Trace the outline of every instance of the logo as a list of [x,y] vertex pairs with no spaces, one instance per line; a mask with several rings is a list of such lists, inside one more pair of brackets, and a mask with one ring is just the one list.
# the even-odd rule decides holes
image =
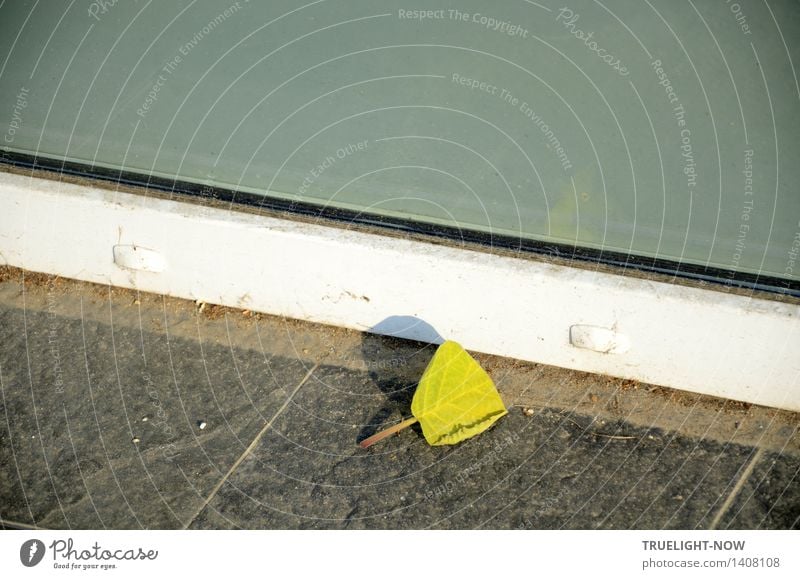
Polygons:
[[43,542],[37,539],[32,539],[24,542],[20,549],[20,559],[23,565],[27,567],[33,567],[40,563],[44,556],[45,552],[45,546]]

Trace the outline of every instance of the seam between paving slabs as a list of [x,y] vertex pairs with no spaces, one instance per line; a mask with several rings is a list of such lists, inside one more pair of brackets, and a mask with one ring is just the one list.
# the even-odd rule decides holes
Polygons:
[[0,516],[0,529],[32,530],[49,530],[49,529],[42,527],[21,522],[4,519]]
[[288,406],[302,386],[307,382],[314,372],[319,366],[321,362],[318,361],[305,375],[289,395],[281,406],[256,435],[250,444],[215,486],[201,505],[187,521],[183,527],[185,531],[191,524],[210,503],[225,483],[232,475],[243,461],[247,458],[255,448],[263,436],[272,426],[275,421]]
[[736,497],[741,491],[748,479],[752,476],[753,470],[764,454],[764,448],[758,448],[743,471],[735,485],[726,498],[724,502],[716,514],[709,527],[710,531],[716,529],[718,525],[724,516],[730,509]]

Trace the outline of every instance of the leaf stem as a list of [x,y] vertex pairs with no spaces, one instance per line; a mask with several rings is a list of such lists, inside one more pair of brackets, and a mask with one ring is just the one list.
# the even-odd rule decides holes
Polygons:
[[412,417],[384,430],[377,433],[361,442],[360,445],[363,448],[367,448],[375,443],[380,441],[410,426],[418,421],[417,417]]

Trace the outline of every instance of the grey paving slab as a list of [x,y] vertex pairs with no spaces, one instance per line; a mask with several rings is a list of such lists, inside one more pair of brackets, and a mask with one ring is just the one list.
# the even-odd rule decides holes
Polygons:
[[[299,391],[292,403],[192,526],[196,528],[691,528],[706,528],[752,453],[749,448],[690,439],[626,425],[596,422],[545,409],[530,417],[516,410],[482,435],[454,447],[429,447],[417,429],[410,429],[365,451],[356,446],[375,409],[388,400],[369,374],[325,366]],[[397,422],[409,406],[398,400],[386,417],[389,422]]]
[[435,348],[429,345],[209,306],[200,314],[191,302],[26,274],[23,288],[20,270],[0,273],[0,528],[325,528],[580,528],[790,528],[798,526],[800,449],[796,414],[681,393],[643,384],[476,354],[494,379],[511,412],[487,432],[455,447],[429,447],[415,426],[365,451],[356,444],[374,432],[407,417],[414,389]]
[[51,528],[179,528],[193,516],[211,491],[307,371],[305,363],[284,358],[266,357],[258,352],[233,350],[183,339],[170,339],[167,330],[157,333],[78,319],[64,318],[45,312],[0,310],[3,339],[0,351],[2,390],[0,416],[0,518]]

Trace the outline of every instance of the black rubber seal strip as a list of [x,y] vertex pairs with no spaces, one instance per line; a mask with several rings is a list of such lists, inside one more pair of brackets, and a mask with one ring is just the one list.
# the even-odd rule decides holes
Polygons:
[[356,211],[208,186],[185,181],[165,179],[135,172],[117,170],[14,152],[0,151],[0,162],[10,165],[148,188],[206,199],[211,199],[265,209],[281,213],[300,215],[349,224],[360,224],[433,237],[561,259],[614,266],[623,270],[629,270],[707,282],[716,287],[709,289],[740,288],[800,297],[800,282],[786,279],[622,253],[507,236]]

